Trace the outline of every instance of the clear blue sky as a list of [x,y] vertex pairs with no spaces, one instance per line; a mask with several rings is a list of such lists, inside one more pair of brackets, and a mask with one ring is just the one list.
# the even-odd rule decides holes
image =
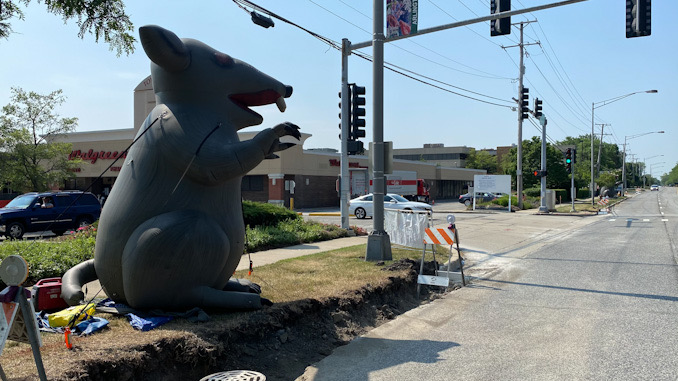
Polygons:
[[[651,37],[625,39],[625,0],[593,0],[516,17],[511,21],[538,20],[525,28],[525,43],[542,42],[527,47],[525,85],[530,88],[531,99],[536,96],[544,101],[544,112],[548,118],[547,134],[554,141],[591,132],[591,104],[637,91],[657,89],[659,94],[638,94],[596,109],[596,123],[610,123],[605,141],[622,145],[625,137],[664,129],[665,135],[652,134],[629,140],[628,150],[640,160],[657,155],[665,155],[646,160],[647,164],[666,162],[652,166],[656,178],[678,163],[678,129],[675,114],[678,104],[678,32],[674,16],[678,13],[678,0],[654,0]],[[256,130],[288,120],[301,126],[302,131],[314,135],[306,143],[306,148],[339,148],[338,108],[341,73],[341,53],[301,30],[277,20],[275,28],[265,29],[251,23],[249,15],[229,0],[195,2],[146,0],[125,2],[135,28],[153,23],[174,31],[179,36],[199,39],[268,73],[296,89],[283,115],[272,105],[256,109],[265,117],[264,124],[250,129]],[[45,5],[33,1],[27,9],[25,21],[13,20],[14,35],[0,43],[0,106],[9,103],[10,87],[45,93],[61,88],[69,99],[58,111],[63,116],[79,117],[78,131],[106,130],[133,127],[133,90],[149,73],[149,61],[139,43],[134,54],[117,58],[107,45],[86,34],[84,40],[77,38],[77,26],[45,11]],[[517,143],[517,114],[508,108],[482,103],[441,90],[388,71],[385,75],[385,140],[393,140],[395,149],[419,147],[426,143],[489,148]],[[439,85],[447,89],[504,106],[518,93],[519,48],[501,48],[517,44],[519,33],[516,26],[510,36],[489,38],[489,24],[483,23],[389,43],[385,47],[385,60],[416,73],[466,90]],[[372,2],[364,0],[260,0],[256,3],[306,28],[335,41],[347,38],[355,43],[371,39]],[[419,0],[419,29],[488,15],[489,0]],[[371,140],[372,65],[353,55],[349,63],[349,81],[367,86],[367,141]],[[552,1],[512,0],[513,10],[544,4]],[[524,140],[541,133],[530,123],[523,124]],[[361,51],[371,55],[371,47]]]

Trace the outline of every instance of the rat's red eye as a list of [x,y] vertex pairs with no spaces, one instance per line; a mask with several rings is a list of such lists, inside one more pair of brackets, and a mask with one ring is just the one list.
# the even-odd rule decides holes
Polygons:
[[224,66],[229,66],[234,64],[234,61],[232,57],[228,55],[223,53],[218,52],[214,54],[216,60],[219,65]]

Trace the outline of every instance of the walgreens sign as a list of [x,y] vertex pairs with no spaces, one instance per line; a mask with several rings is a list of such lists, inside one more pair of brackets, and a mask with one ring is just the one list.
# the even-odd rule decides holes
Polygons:
[[72,151],[69,155],[68,160],[73,160],[79,158],[92,164],[96,163],[98,159],[109,160],[114,160],[120,157],[124,159],[127,155],[127,152],[109,151],[95,151],[92,149],[87,150],[89,151],[84,152],[80,150],[76,150]]

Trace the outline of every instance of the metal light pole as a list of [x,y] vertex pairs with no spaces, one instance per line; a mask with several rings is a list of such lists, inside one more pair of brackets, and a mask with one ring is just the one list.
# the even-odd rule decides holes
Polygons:
[[658,93],[658,90],[648,90],[646,91],[639,91],[616,97],[606,100],[592,103],[592,115],[591,120],[592,124],[591,135],[591,180],[590,185],[591,205],[594,205],[595,187],[594,164],[593,158],[594,154],[594,128],[595,124],[594,119],[594,113],[595,109],[617,101],[636,94],[641,93]]
[[654,166],[656,165],[665,164],[665,162],[656,162],[658,163],[654,163],[650,165],[650,177],[652,177],[653,169]]
[[658,157],[662,157],[665,155],[656,155],[654,156],[648,157],[643,159],[643,169],[642,173],[643,181],[643,188],[645,188],[645,180],[647,172],[646,170],[647,166],[647,160],[650,159]]
[[624,143],[623,155],[622,178],[622,196],[626,195],[625,194],[626,186],[626,150],[627,140],[643,136],[650,134],[659,133],[663,135],[664,131],[651,131],[653,132],[648,132],[640,134],[629,136],[625,136]]

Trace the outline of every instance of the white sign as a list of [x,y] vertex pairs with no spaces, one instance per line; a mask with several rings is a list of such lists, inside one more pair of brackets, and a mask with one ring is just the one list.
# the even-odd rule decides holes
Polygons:
[[445,287],[449,287],[449,278],[447,277],[436,276],[424,275],[418,275],[418,284],[423,284],[435,286]]
[[474,191],[478,193],[487,192],[494,193],[498,193],[511,194],[511,175],[474,175]]

